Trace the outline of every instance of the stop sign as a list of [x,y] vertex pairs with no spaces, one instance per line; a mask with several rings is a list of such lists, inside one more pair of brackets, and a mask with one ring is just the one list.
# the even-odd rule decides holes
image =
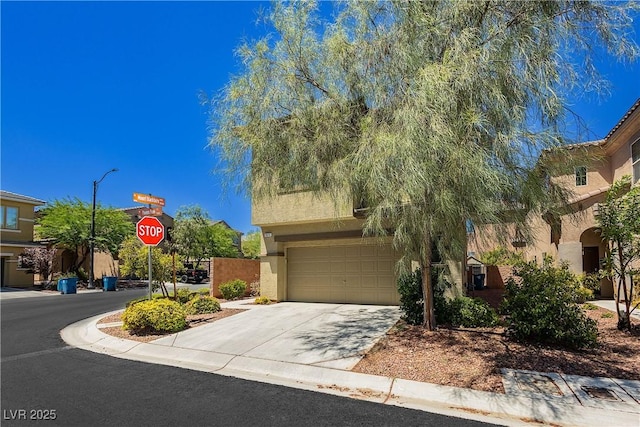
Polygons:
[[146,216],[136,223],[136,232],[137,236],[145,245],[156,246],[164,239],[164,226],[156,217]]

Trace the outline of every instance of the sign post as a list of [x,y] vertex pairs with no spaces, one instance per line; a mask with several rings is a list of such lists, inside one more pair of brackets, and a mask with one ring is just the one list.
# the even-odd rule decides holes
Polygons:
[[[144,204],[148,204],[148,209],[140,209],[138,213],[142,217],[136,225],[136,233],[138,237],[144,244],[148,246],[148,263],[149,285],[149,300],[152,300],[152,246],[157,246],[164,238],[164,227],[160,221],[153,216],[162,216],[162,206],[165,206],[165,199],[160,197],[154,196],[150,194],[137,193],[133,193],[133,201]],[[152,208],[152,205],[159,206],[161,208]]]
[[157,245],[164,239],[165,229],[161,222],[156,217],[144,216],[136,225],[136,235],[144,244],[148,246],[149,291],[149,299],[152,299],[152,247]]

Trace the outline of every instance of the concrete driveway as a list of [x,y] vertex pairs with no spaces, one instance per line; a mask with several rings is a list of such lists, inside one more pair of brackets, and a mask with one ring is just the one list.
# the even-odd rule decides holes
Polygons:
[[178,333],[178,334],[154,341],[153,344],[269,360],[341,369],[351,369],[374,344],[393,326],[400,316],[400,308],[393,306],[383,306],[287,302],[266,306],[233,304],[238,308],[251,308],[245,312],[219,320],[211,324]]

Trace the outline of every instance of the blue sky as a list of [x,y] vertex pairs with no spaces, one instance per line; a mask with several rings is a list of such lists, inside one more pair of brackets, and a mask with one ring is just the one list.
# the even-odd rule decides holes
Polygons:
[[[132,192],[149,193],[166,198],[165,211],[172,216],[181,205],[200,204],[213,218],[226,220],[232,227],[245,232],[251,229],[249,200],[245,196],[222,192],[221,177],[212,173],[218,161],[207,147],[207,110],[198,101],[199,90],[211,94],[221,89],[238,69],[233,52],[243,38],[253,38],[264,34],[264,27],[255,25],[257,9],[269,3],[245,2],[1,2],[1,23],[1,189],[51,201],[69,196],[91,201],[92,182],[114,167],[118,172],[109,175],[99,186],[98,202],[115,207],[133,207]],[[612,83],[610,96],[602,99],[586,97],[573,99],[573,106],[591,128],[590,140],[605,136],[640,95],[640,63],[622,64],[604,58],[597,63]],[[634,27],[640,36],[640,18]]]

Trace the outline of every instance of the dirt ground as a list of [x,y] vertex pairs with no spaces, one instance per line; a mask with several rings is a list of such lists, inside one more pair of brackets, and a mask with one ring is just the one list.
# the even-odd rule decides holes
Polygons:
[[503,328],[463,329],[439,329],[432,332],[400,322],[365,356],[353,370],[358,372],[486,391],[504,393],[500,372],[501,368],[518,369],[596,377],[600,376],[624,379],[640,380],[640,328],[637,324],[632,334],[617,330],[615,314],[602,308],[594,310],[587,310],[587,315],[597,321],[599,347],[590,350],[574,351],[549,346],[512,342],[505,337]]

